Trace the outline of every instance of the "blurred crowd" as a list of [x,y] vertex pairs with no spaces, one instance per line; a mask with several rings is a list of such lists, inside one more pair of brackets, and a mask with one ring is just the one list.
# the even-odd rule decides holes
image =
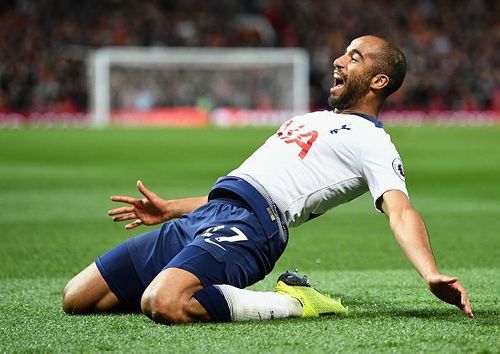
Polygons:
[[63,0],[1,0],[0,5],[0,112],[13,111],[19,112],[38,111],[74,112],[87,110],[88,93],[86,71],[86,57],[93,49],[104,46],[119,46],[304,47],[311,55],[310,83],[311,109],[327,108],[328,89],[332,84],[332,63],[334,58],[342,53],[352,38],[369,33],[385,37],[402,47],[408,58],[409,70],[404,86],[387,104],[391,109],[452,110],[500,110],[500,0],[414,0],[410,2],[397,0],[167,0],[86,0],[78,2]]
[[191,66],[157,67],[147,68],[146,64],[127,66],[112,66],[110,75],[111,95],[111,110],[123,109],[130,110],[146,110],[156,107],[194,106],[209,111],[217,107],[232,107],[267,110],[291,110],[293,90],[291,83],[293,78],[293,66],[289,64],[285,66],[241,67],[236,64],[212,67],[197,67],[195,71]]

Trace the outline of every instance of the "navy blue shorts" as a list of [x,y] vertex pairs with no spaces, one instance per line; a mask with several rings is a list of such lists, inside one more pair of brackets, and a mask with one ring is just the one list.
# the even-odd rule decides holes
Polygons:
[[[126,241],[96,259],[97,266],[113,293],[124,303],[138,306],[144,290],[163,269],[175,267],[188,271],[198,277],[203,286],[226,284],[244,288],[264,278],[272,269],[279,255],[269,251],[278,247],[272,243],[282,243],[277,234],[264,229],[254,211],[243,201],[228,199],[213,199],[203,206],[179,219],[167,222],[161,228],[143,234]],[[279,245],[280,249],[284,249],[284,245]]]

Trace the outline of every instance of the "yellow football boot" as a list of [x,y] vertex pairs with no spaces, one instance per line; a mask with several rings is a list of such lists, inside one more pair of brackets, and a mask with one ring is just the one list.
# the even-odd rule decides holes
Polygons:
[[305,277],[300,277],[297,272],[289,272],[287,271],[279,277],[275,288],[275,292],[291,296],[299,300],[303,307],[303,312],[302,317],[315,317],[331,315],[347,315],[348,309],[341,304],[340,299],[333,299],[328,296],[321,293],[310,285],[309,280]]

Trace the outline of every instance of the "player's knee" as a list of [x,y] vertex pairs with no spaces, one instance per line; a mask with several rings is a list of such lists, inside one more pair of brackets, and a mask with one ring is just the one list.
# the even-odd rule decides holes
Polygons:
[[64,312],[68,314],[74,314],[83,313],[82,309],[80,305],[79,296],[78,292],[75,286],[74,287],[71,281],[65,286],[63,291],[62,300],[62,307]]
[[73,279],[68,282],[63,291],[62,298],[62,308],[65,313],[78,315],[79,314],[87,314],[93,312],[94,309],[92,300],[90,294],[89,294],[82,290],[81,284]]
[[188,309],[187,310],[188,302],[183,300],[170,297],[159,294],[158,291],[152,290],[150,291],[146,290],[141,299],[141,308],[144,314],[155,322],[171,324],[181,324],[191,322]]

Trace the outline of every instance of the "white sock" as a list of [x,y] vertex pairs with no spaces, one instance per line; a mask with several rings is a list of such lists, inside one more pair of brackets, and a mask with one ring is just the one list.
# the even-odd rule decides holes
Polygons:
[[235,321],[260,320],[275,319],[290,317],[300,317],[303,312],[302,304],[296,299],[287,295],[270,292],[260,292],[241,289],[228,285],[215,285],[221,292],[226,300],[231,313],[231,319]]

